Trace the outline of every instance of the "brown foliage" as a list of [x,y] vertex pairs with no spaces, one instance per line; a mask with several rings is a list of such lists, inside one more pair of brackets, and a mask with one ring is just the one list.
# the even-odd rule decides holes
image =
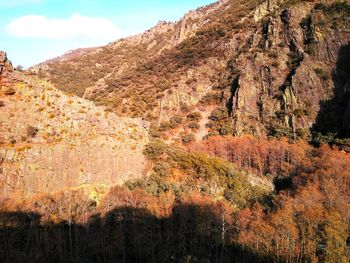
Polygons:
[[[237,214],[237,226],[239,230],[238,240],[252,249],[267,254],[273,253],[278,260],[295,261],[307,261],[314,262],[329,257],[342,262],[346,257],[346,238],[349,234],[344,226],[350,223],[350,167],[350,157],[344,153],[325,146],[318,149],[314,149],[308,165],[303,164],[299,174],[294,178],[292,188],[285,192],[281,192],[274,200],[274,209],[270,212],[263,212],[261,206],[256,206],[252,209],[244,209]],[[329,214],[336,221],[330,230],[323,230],[324,226],[328,224]],[[329,245],[320,249],[322,243]],[[339,215],[336,219],[333,215]]]
[[234,137],[212,137],[205,141],[200,143],[191,145],[189,150],[204,152],[230,161],[234,163],[239,167],[247,169],[255,173],[263,175],[269,174],[273,176],[282,175],[287,175],[298,168],[303,162],[307,162],[306,156],[312,148],[304,142],[301,141],[291,145],[286,139],[279,140],[270,140],[258,139],[252,136]]
[[[264,171],[258,164],[267,162],[266,167],[277,175],[282,171],[292,173],[292,181],[290,187],[276,193],[268,203],[261,201],[249,207],[241,208],[232,206],[229,202],[223,199],[219,201],[213,196],[203,194],[195,190],[181,193],[177,196],[171,191],[164,191],[157,194],[151,194],[140,188],[129,190],[123,187],[114,187],[98,202],[90,199],[81,191],[65,191],[48,195],[38,195],[24,201],[12,200],[4,200],[0,208],[0,212],[19,211],[29,214],[41,214],[41,223],[57,224],[61,222],[87,224],[97,215],[108,223],[113,217],[119,227],[118,235],[131,235],[131,233],[125,233],[122,224],[131,220],[133,228],[144,217],[149,218],[144,222],[156,222],[153,229],[160,229],[161,222],[169,220],[171,226],[175,222],[181,226],[187,222],[191,222],[192,231],[197,231],[188,241],[202,237],[211,237],[220,244],[239,245],[243,249],[239,252],[243,255],[254,255],[278,262],[347,262],[349,249],[346,242],[349,235],[348,230],[350,219],[350,157],[345,153],[327,146],[313,148],[301,142],[293,144],[283,141],[272,141],[258,140],[251,137],[217,139],[217,145],[209,140],[206,144],[191,146],[236,160],[243,160],[245,166],[256,171]],[[175,232],[184,239],[185,230],[181,228]],[[275,156],[274,162],[265,158],[270,155]],[[26,222],[14,220],[12,224],[22,224]],[[165,232],[158,232],[161,237],[169,229],[164,229]],[[116,248],[122,250],[122,244],[118,244]],[[189,155],[182,161],[187,163]],[[178,152],[174,157],[181,158]],[[191,168],[193,163],[188,164]]]

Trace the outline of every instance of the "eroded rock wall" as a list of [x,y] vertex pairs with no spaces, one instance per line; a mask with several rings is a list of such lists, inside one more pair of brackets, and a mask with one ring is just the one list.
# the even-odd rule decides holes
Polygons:
[[122,118],[108,111],[103,107],[96,107],[93,102],[73,96],[66,95],[48,83],[39,80],[32,76],[25,75],[19,72],[9,74],[13,80],[10,85],[12,93],[0,92],[0,98],[2,105],[0,109],[0,151],[1,163],[0,190],[3,196],[20,192],[27,194],[42,192],[51,192],[56,190],[84,185],[96,184],[108,187],[115,184],[121,184],[126,181],[143,176],[146,172],[146,162],[142,152],[144,146],[148,141],[147,129],[149,124],[140,119]]
[[[236,135],[250,133],[258,136],[275,135],[289,136],[292,132],[293,136],[302,135],[310,129],[323,129],[322,126],[334,127],[336,133],[342,128],[340,123],[346,119],[341,101],[332,108],[328,107],[333,117],[326,117],[328,124],[321,116],[327,103],[339,97],[339,93],[346,97],[346,81],[341,80],[342,84],[339,84],[339,69],[338,64],[342,57],[342,52],[350,43],[349,18],[344,14],[343,18],[334,18],[336,11],[332,14],[331,8],[325,9],[318,7],[312,2],[301,1],[300,4],[285,8],[270,8],[270,12],[265,9],[265,15],[259,18],[257,30],[250,36],[250,40],[246,45],[245,50],[238,55],[234,55],[234,69],[240,73],[234,75],[232,83],[236,82],[232,96],[231,109]],[[331,20],[339,19],[337,26],[331,26]],[[334,124],[328,123],[333,118]],[[340,120],[334,120],[337,115]]]

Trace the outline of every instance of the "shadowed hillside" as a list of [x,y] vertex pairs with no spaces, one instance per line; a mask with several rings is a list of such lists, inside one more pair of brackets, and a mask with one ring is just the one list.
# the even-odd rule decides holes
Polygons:
[[[115,262],[259,262],[271,262],[268,258],[257,255],[234,245],[224,245],[221,235],[221,219],[211,211],[211,207],[192,205],[182,205],[174,208],[171,217],[157,218],[146,210],[129,207],[122,207],[112,210],[102,218],[98,216],[92,217],[87,224],[81,225],[64,223],[57,225],[39,225],[40,216],[36,214],[14,213],[4,213],[0,215],[1,222],[11,222],[12,226],[0,227],[0,241],[2,249],[0,253],[1,262]],[[225,239],[230,237],[231,233],[225,231]]]

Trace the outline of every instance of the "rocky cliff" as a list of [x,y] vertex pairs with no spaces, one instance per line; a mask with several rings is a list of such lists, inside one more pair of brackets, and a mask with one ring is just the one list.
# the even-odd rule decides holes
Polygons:
[[145,160],[142,153],[143,147],[148,141],[147,132],[148,124],[140,119],[135,119],[118,117],[104,108],[95,106],[93,102],[63,93],[50,84],[40,80],[35,77],[13,70],[4,53],[1,53],[0,70],[1,74],[0,85],[0,156],[1,174],[0,187],[3,197],[15,193],[30,194],[44,192],[51,192],[63,188],[86,187],[90,185],[94,185],[100,188],[107,188],[112,185],[120,184],[127,180],[140,177],[145,174]]
[[270,1],[269,9],[260,17],[255,17],[259,22],[244,50],[239,54],[235,54],[231,64],[235,70],[230,105],[236,134],[252,133],[256,135],[265,134],[287,136],[305,136],[311,129],[324,132],[336,132],[340,133],[345,131],[346,113],[345,109],[348,102],[348,94],[347,87],[349,80],[348,68],[349,64],[343,61],[349,61],[349,43],[350,39],[349,22],[349,5],[345,3],[337,3],[329,5],[318,4],[313,1],[302,1],[287,7],[276,5],[275,1]]

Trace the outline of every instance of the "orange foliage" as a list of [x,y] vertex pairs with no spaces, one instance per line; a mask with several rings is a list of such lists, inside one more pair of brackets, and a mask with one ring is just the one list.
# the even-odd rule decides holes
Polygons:
[[[98,204],[94,200],[90,200],[80,191],[71,192],[63,191],[58,193],[38,195],[24,201],[6,200],[0,205],[0,212],[17,211],[40,214],[42,223],[53,223],[68,222],[69,224],[77,222],[85,224],[96,214],[104,219],[116,215],[122,221],[125,211],[133,218],[150,217],[157,224],[167,221],[181,240],[186,236],[187,227],[203,239],[212,238],[219,244],[237,244],[243,249],[242,253],[253,253],[276,262],[317,262],[327,259],[347,259],[348,228],[350,220],[350,155],[328,146],[314,148],[302,142],[291,144],[284,140],[261,140],[246,136],[239,138],[210,138],[208,141],[190,146],[192,151],[202,151],[231,160],[239,166],[263,174],[267,172],[274,176],[285,175],[292,179],[288,187],[275,193],[267,203],[262,201],[242,210],[235,209],[225,200],[219,201],[212,197],[195,191],[182,193],[177,196],[171,191],[165,191],[160,194],[152,195],[139,188],[132,190],[119,186],[111,188]],[[178,170],[172,180],[183,180],[183,174]],[[124,230],[117,228],[119,235],[124,234]]]
[[274,176],[282,174],[286,174],[290,173],[300,165],[307,161],[306,156],[308,152],[313,148],[301,141],[294,144],[288,143],[287,139],[275,140],[258,139],[252,136],[234,137],[212,137],[205,141],[189,146],[190,151],[198,151],[208,153],[215,156],[226,159],[236,164],[238,167],[247,169],[262,175],[270,174]]
[[[294,176],[292,187],[286,191],[282,191],[275,197],[273,206],[265,212],[261,205],[256,205],[251,209],[246,208],[237,213],[235,224],[238,230],[238,242],[247,246],[251,249],[266,255],[274,254],[275,259],[290,262],[298,261],[317,262],[321,258],[329,256],[329,248],[324,247],[320,251],[320,244],[334,245],[334,232],[324,233],[322,228],[329,225],[328,214],[339,214],[337,221],[340,227],[331,225],[332,229],[345,229],[343,225],[348,225],[350,221],[350,159],[349,155],[327,146],[316,149],[312,149],[294,172],[300,172]],[[346,238],[349,233],[336,233],[337,243],[335,247],[346,246]],[[294,146],[294,150],[298,150],[298,146]],[[338,257],[346,258],[344,254]]]

